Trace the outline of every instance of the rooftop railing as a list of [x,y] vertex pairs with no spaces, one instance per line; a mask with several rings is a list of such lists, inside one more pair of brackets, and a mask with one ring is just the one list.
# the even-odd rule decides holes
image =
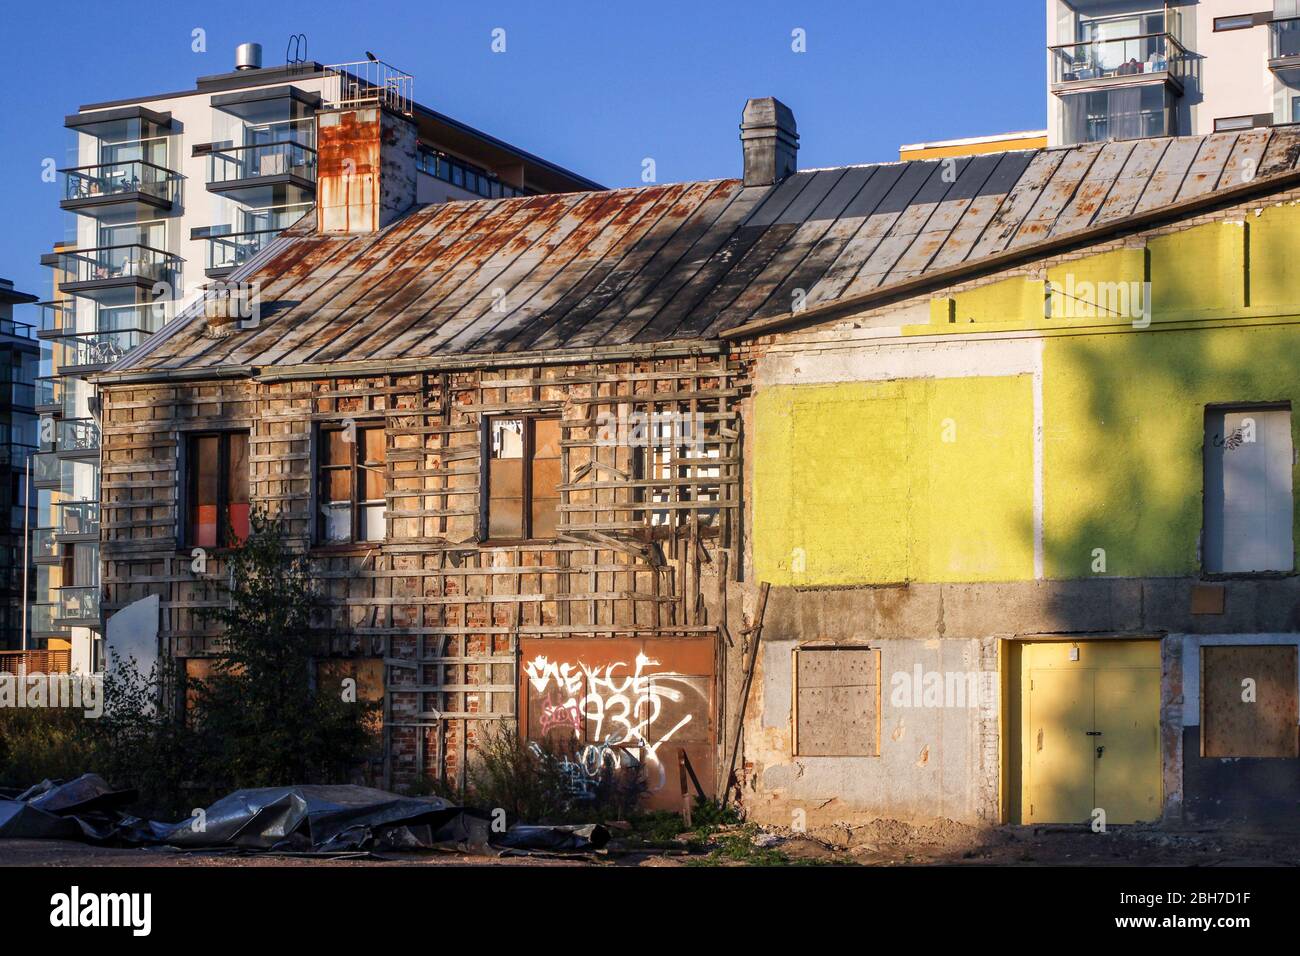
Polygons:
[[408,116],[413,115],[413,77],[380,60],[363,60],[326,67],[328,75],[322,93],[324,103],[329,109],[369,106],[382,106]]

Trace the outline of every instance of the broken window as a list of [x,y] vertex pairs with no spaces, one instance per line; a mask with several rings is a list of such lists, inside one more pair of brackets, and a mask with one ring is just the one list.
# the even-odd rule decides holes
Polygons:
[[558,419],[532,416],[492,418],[488,421],[485,517],[488,538],[496,540],[548,539],[555,537],[558,526],[561,476],[561,427]]
[[869,647],[835,647],[800,647],[794,653],[794,756],[880,756],[880,652]]
[[1284,407],[1207,408],[1204,448],[1204,569],[1212,573],[1288,571],[1294,569],[1292,480],[1293,452],[1290,408]]
[[188,496],[186,544],[203,547],[231,547],[242,541],[249,534],[249,482],[248,433],[242,431],[191,435],[187,442],[186,487]]
[[1297,649],[1295,645],[1226,645],[1201,647],[1201,755],[1205,757],[1270,757],[1293,758],[1298,757],[1298,728],[1300,721],[1297,692]]
[[380,425],[368,426],[355,425],[331,426],[321,427],[318,457],[318,520],[317,539],[320,543],[331,544],[383,540],[385,536],[385,511],[386,461],[384,428]]
[[701,525],[707,527],[715,524],[719,511],[706,505],[719,500],[720,485],[712,480],[721,478],[721,465],[712,463],[722,458],[717,422],[706,423],[703,414],[677,413],[653,413],[629,427],[628,441],[638,453],[633,456],[633,478],[642,484],[637,488],[637,500],[649,504],[662,504],[668,507],[649,511],[649,523],[654,526],[668,526],[674,524],[674,514],[678,524],[688,524],[693,514]]

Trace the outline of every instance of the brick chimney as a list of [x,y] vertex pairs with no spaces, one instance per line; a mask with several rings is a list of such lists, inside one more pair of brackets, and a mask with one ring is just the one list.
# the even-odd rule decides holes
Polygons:
[[378,105],[321,111],[316,114],[317,168],[316,208],[318,230],[327,233],[362,234],[376,231],[391,223],[414,205],[416,198],[416,165],[418,140],[415,124],[408,118]]
[[798,136],[793,112],[776,98],[768,97],[747,100],[740,127],[744,162],[744,174],[743,181],[745,186],[764,186],[777,184],[797,170]]

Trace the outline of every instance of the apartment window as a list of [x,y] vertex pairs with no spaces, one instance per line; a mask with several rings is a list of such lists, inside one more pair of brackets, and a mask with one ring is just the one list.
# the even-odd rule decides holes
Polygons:
[[1255,125],[1255,117],[1252,115],[1221,118],[1216,118],[1214,122],[1214,128],[1215,132],[1228,132],[1252,129]]
[[1256,25],[1256,16],[1252,14],[1245,14],[1213,18],[1213,32],[1223,32],[1250,28]]
[[881,699],[880,651],[866,647],[836,646],[832,647],[799,647],[794,654],[794,756],[880,756]]
[[522,416],[488,419],[486,440],[486,485],[484,524],[489,538],[498,540],[547,539],[555,537],[559,516],[561,473],[561,430],[558,418]]
[[1065,95],[1061,97],[1064,142],[1077,143],[1167,136],[1175,134],[1172,112],[1169,108],[1166,90],[1160,83]]
[[1273,406],[1210,409],[1206,411],[1204,447],[1204,521],[1203,564],[1207,573],[1290,571],[1294,568],[1292,474],[1294,465],[1290,407]]
[[317,539],[319,543],[332,544],[368,541],[382,541],[385,536],[385,517],[386,461],[384,429],[382,425],[330,426],[320,427],[317,474],[318,520]]
[[1245,757],[1294,758],[1299,756],[1297,730],[1300,717],[1297,695],[1297,649],[1295,645],[1226,645],[1201,647],[1201,757]]
[[249,534],[249,469],[247,432],[222,432],[189,436],[187,450],[186,475],[188,498],[186,540],[187,545],[205,547],[231,547],[242,541]]

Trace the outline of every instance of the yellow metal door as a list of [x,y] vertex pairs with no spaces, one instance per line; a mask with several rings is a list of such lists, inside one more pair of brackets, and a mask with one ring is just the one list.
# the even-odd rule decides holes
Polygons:
[[1087,734],[1092,725],[1094,704],[1092,673],[1084,669],[1060,670],[1034,668],[1029,671],[1029,700],[1026,712],[1029,733],[1028,750],[1028,822],[1082,822],[1089,819],[1093,806],[1093,754]]
[[1160,816],[1162,787],[1160,773],[1159,715],[1160,673],[1158,659],[1155,667],[1111,667],[1097,670],[1095,676],[1096,747],[1101,748],[1095,759],[1095,807],[1105,810],[1107,824],[1118,824],[1157,820]]
[[1024,645],[1021,660],[1021,820],[1025,823],[1091,823],[1095,809],[1103,809],[1108,825],[1154,820],[1161,814],[1162,792],[1159,730],[1160,654],[1158,641],[1096,641],[1088,642],[1044,642]]

